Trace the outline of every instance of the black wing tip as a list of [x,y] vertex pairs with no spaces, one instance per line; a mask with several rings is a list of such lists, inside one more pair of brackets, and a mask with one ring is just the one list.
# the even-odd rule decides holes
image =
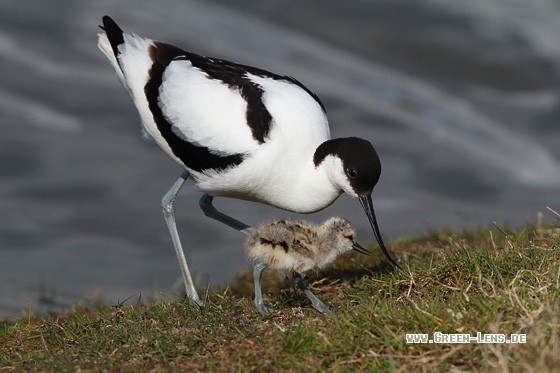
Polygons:
[[123,32],[117,24],[110,16],[106,15],[102,17],[103,26],[98,26],[102,29],[108,32],[114,32],[114,31],[122,33]]
[[115,56],[118,56],[118,45],[124,43],[124,35],[123,31],[113,19],[110,16],[106,15],[102,17],[103,26],[98,26],[106,32],[109,41],[112,47]]

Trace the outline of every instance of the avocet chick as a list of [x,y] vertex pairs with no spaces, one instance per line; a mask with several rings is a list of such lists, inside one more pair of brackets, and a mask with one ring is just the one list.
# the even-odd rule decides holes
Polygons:
[[263,224],[250,233],[245,241],[246,253],[248,259],[255,263],[254,270],[255,296],[254,302],[257,309],[262,315],[275,311],[264,306],[260,282],[263,270],[269,268],[293,273],[293,281],[307,296],[311,301],[315,309],[323,313],[331,313],[328,307],[321,302],[304,284],[302,274],[310,270],[324,268],[333,262],[339,254],[352,250],[368,255],[371,253],[355,242],[355,229],[345,218],[333,217],[318,225],[302,220],[276,220]]

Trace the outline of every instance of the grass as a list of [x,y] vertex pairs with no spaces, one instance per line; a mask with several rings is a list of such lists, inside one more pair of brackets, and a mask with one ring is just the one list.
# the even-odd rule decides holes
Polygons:
[[[461,233],[435,233],[428,237],[392,242],[391,249],[401,260],[404,269],[394,271],[375,259],[352,254],[341,257],[329,271],[308,280],[311,290],[335,312],[325,317],[317,313],[303,294],[282,282],[273,272],[264,277],[265,301],[279,312],[263,317],[257,313],[252,303],[252,277],[247,273],[240,274],[238,281],[229,287],[205,292],[207,307],[197,312],[185,301],[172,301],[165,297],[148,305],[89,307],[76,306],[67,313],[0,323],[0,372],[21,371],[62,372],[66,371],[157,372],[177,371],[278,372],[307,371],[418,371],[457,372],[466,371],[539,372],[556,371],[560,365],[560,350],[558,320],[560,316],[560,228],[538,226],[518,231],[511,231],[496,227]],[[475,343],[407,343],[406,333],[423,333],[432,338],[435,332],[471,334],[483,333],[526,334],[526,344]]]

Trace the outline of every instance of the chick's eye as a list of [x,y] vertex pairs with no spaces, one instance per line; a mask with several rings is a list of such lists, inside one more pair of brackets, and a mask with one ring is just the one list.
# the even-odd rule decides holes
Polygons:
[[356,178],[357,176],[357,171],[355,169],[351,168],[347,168],[346,170],[346,174],[347,172],[348,177],[352,178]]
[[349,240],[353,242],[354,242],[354,236],[352,235],[345,235],[344,237]]

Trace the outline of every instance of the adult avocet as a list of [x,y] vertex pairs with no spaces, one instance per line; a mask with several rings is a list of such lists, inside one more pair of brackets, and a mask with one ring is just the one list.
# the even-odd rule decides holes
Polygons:
[[204,193],[199,203],[206,215],[247,234],[251,231],[250,227],[216,210],[212,205],[213,197],[220,196],[260,202],[297,213],[312,213],[323,209],[331,204],[344,192],[359,200],[367,215],[378,243],[389,260],[395,265],[382,240],[377,223],[370,194],[380,178],[381,162],[371,142],[355,137],[331,139],[325,109],[319,98],[297,80],[260,69],[224,60],[201,56],[171,45],[124,32],[110,17],[104,16],[98,43],[99,47],[109,60],[119,79],[131,96],[140,115],[143,133],[186,169],[162,199],[164,214],[180,264],[188,296],[193,304],[203,305],[194,287],[180,241],[174,217],[174,199],[187,178],[191,177],[196,187]]

